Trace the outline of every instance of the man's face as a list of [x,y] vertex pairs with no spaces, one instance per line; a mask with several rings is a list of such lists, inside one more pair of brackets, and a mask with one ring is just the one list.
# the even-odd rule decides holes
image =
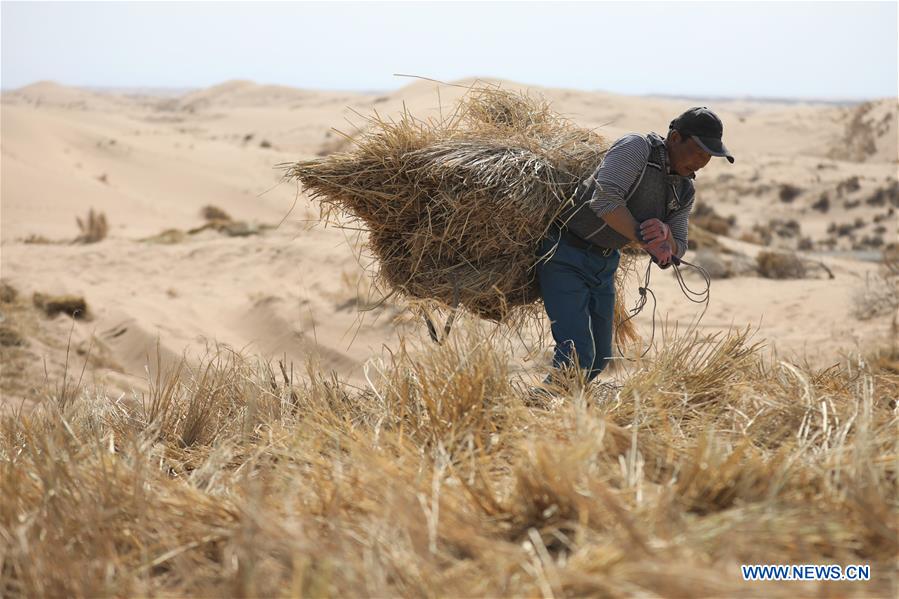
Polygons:
[[708,164],[712,155],[705,151],[691,138],[682,138],[677,130],[671,132],[667,145],[669,154],[671,170],[682,176],[689,177]]

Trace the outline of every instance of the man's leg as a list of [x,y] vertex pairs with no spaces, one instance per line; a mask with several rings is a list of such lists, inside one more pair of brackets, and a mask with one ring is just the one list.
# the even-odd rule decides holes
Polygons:
[[537,274],[546,312],[551,320],[551,331],[556,344],[553,361],[553,367],[558,368],[570,365],[572,349],[576,350],[579,367],[590,372],[594,366],[595,349],[590,318],[590,292],[583,269],[584,261],[581,251],[561,242],[550,260],[538,263]]
[[598,257],[594,262],[596,269],[590,283],[590,317],[595,350],[595,366],[588,374],[588,380],[592,380],[604,369],[612,355],[613,324],[615,299],[615,291],[614,280],[620,256],[617,252],[608,258]]
[[604,369],[612,355],[613,321],[615,296],[613,288],[610,292],[599,292],[595,289],[591,296],[590,305],[591,325],[596,353],[594,367],[588,374],[588,380],[592,380]]

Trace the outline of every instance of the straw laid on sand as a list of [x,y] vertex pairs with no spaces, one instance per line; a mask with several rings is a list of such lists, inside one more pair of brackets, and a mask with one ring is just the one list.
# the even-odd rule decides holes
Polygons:
[[[514,325],[539,312],[539,291],[535,281],[536,247],[566,203],[571,201],[579,183],[593,173],[606,148],[605,140],[594,132],[574,126],[570,121],[552,112],[546,101],[499,89],[471,87],[451,115],[441,120],[418,120],[406,110],[397,121],[385,120],[375,113],[364,135],[354,140],[354,150],[286,165],[286,178],[300,181],[321,204],[324,219],[343,214],[362,222],[369,233],[368,243],[378,265],[376,275],[389,288],[415,299],[447,306],[457,304],[481,317]],[[631,341],[637,337],[630,321],[615,330],[618,341]],[[620,293],[616,308],[616,323],[625,315]],[[627,273],[629,260],[625,260],[620,273]]]

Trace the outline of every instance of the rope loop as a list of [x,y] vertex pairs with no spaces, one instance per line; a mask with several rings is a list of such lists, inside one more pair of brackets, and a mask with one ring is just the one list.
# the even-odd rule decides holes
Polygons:
[[[710,299],[711,278],[707,271],[702,267],[681,259],[672,263],[679,287],[686,298],[693,303],[703,303],[704,306],[696,324],[702,320],[708,307]],[[657,303],[655,295],[650,287],[651,269],[654,261],[649,261],[643,279],[643,285],[638,287],[639,296],[634,307],[630,310],[630,314],[621,324],[626,323],[642,312],[648,300],[647,295],[651,296],[653,304],[652,315],[652,326],[650,340],[645,350],[640,354],[639,358],[643,358],[652,347],[654,341],[656,326],[656,315]],[[705,287],[703,291],[694,291],[684,281],[680,266],[687,266],[693,268],[702,276]],[[625,355],[616,339],[616,344],[619,354]],[[624,358],[632,361],[632,358]]]

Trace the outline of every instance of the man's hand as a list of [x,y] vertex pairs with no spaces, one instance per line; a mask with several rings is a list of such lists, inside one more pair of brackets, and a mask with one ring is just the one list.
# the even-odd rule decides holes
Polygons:
[[649,219],[640,223],[640,234],[644,245],[658,240],[669,241],[670,235],[670,227],[659,219]]
[[642,244],[643,249],[649,253],[652,257],[660,266],[665,267],[671,262],[673,255],[671,247],[667,240],[662,239],[658,239],[651,243],[646,243]]
[[665,268],[669,265],[673,258],[673,253],[672,246],[674,242],[668,225],[658,219],[649,219],[640,223],[640,228],[639,233],[643,249],[649,253],[661,268]]

